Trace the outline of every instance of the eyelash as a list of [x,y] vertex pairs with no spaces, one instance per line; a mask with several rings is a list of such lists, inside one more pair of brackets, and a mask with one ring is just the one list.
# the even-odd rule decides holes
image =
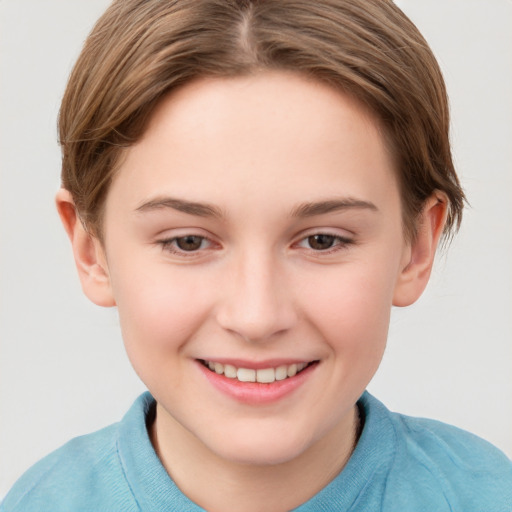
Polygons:
[[318,237],[328,237],[332,239],[332,245],[325,249],[314,249],[311,247],[305,248],[308,250],[321,255],[328,255],[348,248],[348,246],[352,245],[356,242],[352,239],[347,237],[337,235],[327,232],[323,232],[321,231],[319,232],[312,233],[300,239],[297,245],[299,245],[304,242],[308,242],[311,243],[311,239]]
[[[356,242],[352,239],[327,232],[315,232],[301,238],[295,245],[303,248],[316,254],[323,255],[328,255],[345,249]],[[206,237],[201,235],[188,234],[186,235],[158,241],[162,249],[172,254],[184,257],[193,257],[198,255],[202,251],[209,248],[214,245],[213,241]],[[302,247],[302,243],[311,243],[315,237],[327,237],[332,239],[332,245],[325,249],[315,249],[311,247]],[[189,250],[180,248],[177,244],[181,241],[188,238],[195,239],[201,244],[197,249]],[[210,247],[202,247],[204,243],[208,243]]]
[[203,247],[199,247],[198,249],[188,251],[177,246],[178,242],[185,239],[190,238],[200,239],[201,246],[206,242],[213,246],[212,241],[206,237],[201,235],[187,234],[188,235],[181,236],[159,241],[158,243],[161,245],[162,249],[172,254],[175,254],[184,257],[191,257],[196,256],[200,251],[206,249]]

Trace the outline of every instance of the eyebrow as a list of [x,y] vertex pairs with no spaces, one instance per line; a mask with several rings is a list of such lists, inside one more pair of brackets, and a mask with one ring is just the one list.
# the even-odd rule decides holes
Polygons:
[[173,209],[188,214],[201,217],[213,217],[217,218],[223,216],[221,210],[214,206],[209,204],[183,200],[170,197],[160,197],[145,202],[135,209],[138,212],[145,212],[168,208]]
[[[196,216],[203,217],[223,218],[223,213],[219,208],[210,204],[190,201],[169,197],[161,197],[146,201],[136,208],[136,212],[145,212],[169,208],[177,211]],[[378,211],[378,209],[373,203],[366,201],[353,198],[344,198],[342,199],[331,199],[319,201],[302,203],[294,208],[291,212],[291,217],[298,217],[303,218],[326,214],[342,210],[361,209],[365,209],[373,211]]]
[[331,199],[320,201],[303,203],[294,208],[291,213],[292,217],[310,217],[334,212],[342,210],[365,209],[377,212],[378,210],[377,206],[371,202],[352,198],[345,198],[341,199]]

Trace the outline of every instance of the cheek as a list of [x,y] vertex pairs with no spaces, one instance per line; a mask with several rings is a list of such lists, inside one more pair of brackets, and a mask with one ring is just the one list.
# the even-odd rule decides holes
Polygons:
[[325,274],[322,280],[324,286],[318,286],[318,280],[308,288],[303,296],[309,299],[306,307],[310,317],[334,351],[343,351],[346,355],[357,354],[361,357],[380,357],[385,346],[389,323],[394,287],[394,276],[386,266],[367,261],[334,268]]
[[190,279],[186,272],[174,271],[163,263],[158,269],[146,270],[142,267],[136,270],[130,265],[118,265],[118,272],[112,279],[124,341],[129,358],[137,371],[142,364],[161,365],[166,361],[163,357],[169,354],[179,352],[198,330],[208,313],[211,299],[206,291],[196,285],[202,280]]

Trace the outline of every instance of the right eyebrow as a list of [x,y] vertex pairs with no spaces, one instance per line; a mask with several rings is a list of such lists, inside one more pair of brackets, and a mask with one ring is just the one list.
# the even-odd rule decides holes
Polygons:
[[294,208],[290,214],[294,217],[311,217],[330,213],[341,210],[362,209],[378,212],[378,209],[374,203],[356,198],[346,197],[348,198],[337,198],[314,202],[303,203]]
[[136,208],[136,212],[145,212],[168,208],[191,215],[202,217],[210,217],[219,218],[223,216],[220,209],[210,204],[183,200],[166,196],[164,197],[159,197],[146,201]]

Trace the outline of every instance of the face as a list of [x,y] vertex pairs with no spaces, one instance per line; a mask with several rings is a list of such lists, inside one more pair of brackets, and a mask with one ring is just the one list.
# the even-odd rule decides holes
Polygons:
[[180,428],[214,455],[240,462],[273,464],[294,459],[334,432],[347,426],[355,404],[376,371],[385,349],[390,310],[411,251],[403,236],[399,192],[392,165],[377,123],[362,106],[327,86],[290,74],[276,72],[231,79],[202,79],[168,96],[158,107],[143,138],[128,150],[106,200],[104,227],[105,264],[113,300],[117,303],[126,349],[136,371],[158,402],[157,421],[176,431]]

